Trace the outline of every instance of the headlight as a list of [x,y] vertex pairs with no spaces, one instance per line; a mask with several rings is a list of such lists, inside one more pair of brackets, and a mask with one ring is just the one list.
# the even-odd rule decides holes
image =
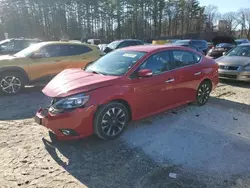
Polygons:
[[58,101],[52,105],[52,108],[58,110],[71,109],[80,107],[87,103],[88,99],[89,101],[90,96],[87,96],[83,94],[79,94],[77,95],[71,96],[60,100]]
[[249,64],[245,66],[244,69],[246,70],[250,70],[250,64]]

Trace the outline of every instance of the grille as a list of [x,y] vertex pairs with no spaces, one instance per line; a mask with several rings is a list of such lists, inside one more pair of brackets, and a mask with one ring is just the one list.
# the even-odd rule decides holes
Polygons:
[[219,77],[229,78],[234,79],[238,78],[237,77],[237,75],[233,75],[223,74],[219,74]]
[[239,67],[237,65],[236,67],[232,66],[221,66],[223,65],[219,66],[220,69],[229,70],[238,70]]

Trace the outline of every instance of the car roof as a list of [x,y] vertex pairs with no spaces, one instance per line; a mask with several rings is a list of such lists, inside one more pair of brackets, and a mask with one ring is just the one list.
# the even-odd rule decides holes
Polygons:
[[250,46],[250,43],[243,43],[239,45],[237,46]]
[[198,41],[201,41],[206,42],[208,41],[197,39],[183,39],[181,40],[176,40],[180,42],[182,41],[183,42]]
[[152,52],[160,50],[169,49],[175,48],[184,49],[189,49],[189,48],[181,46],[175,45],[139,45],[137,46],[131,46],[123,48],[122,49],[122,50],[131,51],[135,51],[148,52]]
[[34,39],[30,38],[11,38],[7,40],[17,40],[30,41],[43,41],[37,38],[32,38]]
[[73,41],[47,41],[45,42],[41,42],[39,43],[43,45],[56,44],[60,44],[58,45],[63,44],[73,44],[82,45],[91,46],[95,46],[90,44],[85,43],[81,43]]
[[40,42],[34,45],[39,45],[41,47],[48,45],[67,45],[65,44],[72,45],[79,45],[86,46],[92,49],[98,49],[98,46],[85,43],[74,42],[64,41],[48,41],[44,42]]
[[123,39],[119,40],[112,41],[115,42],[116,41],[117,42],[130,41],[141,41],[143,40],[135,39]]

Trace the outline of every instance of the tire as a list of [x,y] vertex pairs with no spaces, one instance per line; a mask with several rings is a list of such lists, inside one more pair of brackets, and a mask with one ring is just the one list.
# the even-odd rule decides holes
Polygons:
[[15,72],[3,72],[5,73],[1,73],[0,78],[0,94],[3,95],[14,95],[18,93],[24,88],[25,84],[25,80],[23,75],[21,74],[23,73]]
[[112,140],[120,136],[124,131],[128,123],[129,119],[129,115],[128,110],[123,104],[116,102],[111,102],[99,108],[96,113],[94,119],[94,131],[96,135],[100,138],[104,140]]
[[196,103],[198,106],[202,106],[206,104],[208,102],[210,94],[212,90],[212,87],[210,82],[208,81],[203,81],[199,86],[197,90],[196,99]]

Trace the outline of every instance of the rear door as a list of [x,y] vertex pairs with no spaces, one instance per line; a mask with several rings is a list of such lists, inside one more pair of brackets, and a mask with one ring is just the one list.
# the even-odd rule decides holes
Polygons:
[[99,58],[100,58],[101,54],[101,51],[100,51],[97,46],[96,49],[93,49],[87,46],[83,45],[73,44],[69,44],[71,45],[67,45],[67,51],[66,51],[62,54],[67,54],[67,56],[65,55],[62,63],[63,69],[74,68],[83,68],[88,64],[94,61]]
[[197,89],[202,79],[204,74],[203,69],[203,65],[201,64],[202,58],[203,57],[193,52],[184,50],[172,50],[172,63],[173,61],[175,66],[173,72],[176,77],[175,78],[175,101],[177,103],[184,103],[188,101],[192,101],[195,100],[196,94]]

